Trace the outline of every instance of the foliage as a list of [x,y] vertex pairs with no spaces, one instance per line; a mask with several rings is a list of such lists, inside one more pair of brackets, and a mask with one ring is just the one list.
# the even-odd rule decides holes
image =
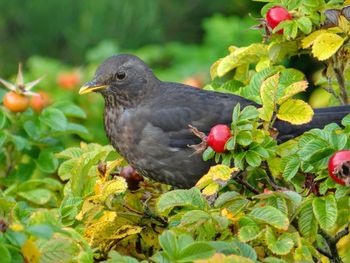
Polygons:
[[[39,113],[28,110],[22,113],[12,113],[2,106],[0,113],[1,176],[0,181],[0,255],[3,262],[138,262],[314,262],[318,260],[334,262],[349,262],[349,205],[350,187],[337,184],[328,176],[327,165],[330,156],[336,151],[350,148],[350,114],[343,119],[342,127],[331,122],[322,129],[314,129],[278,145],[273,125],[278,119],[297,125],[308,123],[313,115],[313,108],[299,97],[312,83],[330,92],[330,105],[347,102],[348,78],[348,20],[346,7],[336,1],[310,0],[300,1],[268,0],[262,11],[263,18],[269,8],[276,5],[285,6],[294,18],[283,22],[271,31],[262,20],[259,26],[263,29],[264,42],[248,43],[244,47],[230,46],[228,54],[213,64],[210,71],[212,80],[206,89],[237,94],[261,104],[260,109],[253,106],[242,108],[239,104],[232,110],[231,137],[226,144],[225,153],[215,153],[209,146],[203,153],[203,160],[213,159],[217,163],[198,182],[194,188],[171,190],[169,186],[147,180],[139,182],[138,189],[129,190],[127,181],[119,174],[126,163],[111,147],[89,142],[90,134],[82,123],[90,127],[103,125],[84,121],[86,115],[82,109],[69,101],[85,104],[70,90],[51,90],[57,101]],[[46,88],[56,84],[57,72],[73,70],[56,61],[34,57],[29,62],[29,75],[34,78],[41,76],[44,70],[49,73],[42,83]],[[315,72],[314,83],[307,81],[303,72],[286,66],[285,60],[300,54],[306,54],[325,63],[323,72]],[[156,47],[137,50],[155,64],[159,63],[164,54],[182,58],[197,48],[192,46],[181,51],[182,45],[170,44],[161,49]],[[216,42],[211,31],[224,20],[217,17],[208,26],[207,45],[192,56],[205,55]],[[101,112],[95,110],[96,101],[84,107],[94,121]],[[92,66],[74,70],[82,75],[90,74]],[[90,53],[91,61],[98,59],[102,48]],[[276,34],[283,27],[283,34]]]

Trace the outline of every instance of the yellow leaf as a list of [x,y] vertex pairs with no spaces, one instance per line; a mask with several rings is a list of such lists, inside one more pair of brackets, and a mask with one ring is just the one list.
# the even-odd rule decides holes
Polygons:
[[222,59],[219,64],[217,70],[217,74],[220,78],[221,77],[233,69],[244,64],[250,64],[259,62],[259,60],[263,57],[269,56],[268,55],[267,46],[263,44],[258,43],[254,43],[247,47],[245,47],[234,49],[232,53]]
[[259,109],[260,114],[259,115],[260,118],[268,122],[270,121],[276,108],[277,95],[278,89],[278,85],[280,76],[279,73],[278,73],[263,81],[263,82],[260,89],[260,94],[262,102],[263,107]]
[[115,179],[108,181],[103,185],[102,195],[100,199],[102,201],[100,202],[104,202],[113,195],[124,193],[128,188],[127,184],[124,178],[120,177],[116,177]]
[[350,25],[349,21],[343,16],[341,14],[338,19],[338,24],[339,28],[341,28],[344,32],[349,33]]
[[345,0],[343,5],[345,6],[350,5],[350,0]]
[[39,250],[35,243],[32,240],[28,239],[27,240],[23,245],[21,249],[23,255],[25,259],[25,262],[31,263],[35,263],[39,262],[40,258],[40,254],[41,255]]
[[202,194],[206,196],[211,196],[217,193],[219,189],[219,184],[214,182],[211,183],[203,189]]
[[311,121],[314,113],[310,105],[305,102],[301,100],[291,99],[289,99],[281,105],[277,113],[277,118],[291,123],[292,124],[298,125],[307,123]]
[[293,83],[284,89],[282,97],[279,98],[277,102],[279,104],[281,104],[293,96],[298,93],[306,90],[308,86],[308,82],[304,80],[303,80],[301,81],[300,81]]
[[139,233],[142,231],[142,227],[138,226],[130,225],[124,225],[120,227],[114,235],[109,238],[110,239],[121,239],[131,235],[134,235]]
[[217,73],[218,66],[222,59],[220,59],[216,61],[211,65],[210,70],[210,75],[212,80],[216,78],[218,76]]
[[325,60],[329,58],[337,52],[338,50],[342,45],[345,39],[336,34],[330,33],[324,33],[320,35],[315,39],[315,40],[312,47],[312,52],[315,57],[320,60]]
[[302,48],[306,49],[307,48],[311,47],[316,39],[316,38],[322,34],[327,32],[326,30],[320,29],[322,30],[318,30],[313,32],[304,38],[302,40]]
[[14,223],[10,225],[10,229],[16,232],[19,232],[24,230],[24,229],[23,225],[16,223]]
[[241,256],[232,254],[233,255],[227,255],[220,253],[216,253],[210,258],[209,259],[195,260],[194,263],[218,263],[216,262],[225,263],[251,263],[256,262],[251,259],[246,257]]

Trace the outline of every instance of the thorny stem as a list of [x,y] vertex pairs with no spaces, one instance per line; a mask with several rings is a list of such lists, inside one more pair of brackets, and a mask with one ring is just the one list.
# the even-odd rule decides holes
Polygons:
[[323,237],[327,244],[331,253],[329,253],[321,248],[317,248],[318,251],[322,254],[328,257],[332,263],[343,263],[343,262],[339,254],[336,246],[339,240],[343,237],[349,234],[349,230],[350,224],[349,222],[344,229],[340,231],[333,237],[327,233],[327,232],[320,228],[319,230],[319,234]]
[[243,173],[241,172],[240,172],[236,174],[232,174],[233,176],[232,178],[237,182],[242,185],[244,186],[250,191],[255,194],[260,194],[260,191],[248,183],[245,179],[241,178],[241,177]]

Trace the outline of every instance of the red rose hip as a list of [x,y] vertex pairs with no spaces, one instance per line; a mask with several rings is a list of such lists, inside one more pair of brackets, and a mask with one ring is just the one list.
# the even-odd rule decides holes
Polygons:
[[338,151],[332,155],[328,163],[328,169],[330,177],[338,184],[350,186],[350,150],[340,150],[342,151]]
[[225,145],[226,143],[232,135],[230,129],[227,125],[222,124],[218,124],[211,128],[210,132],[207,138],[207,145],[211,147],[215,152],[220,153],[224,152],[225,150]]
[[[292,18],[291,14],[283,7],[279,6],[275,6],[271,8],[270,8],[267,13],[266,16],[266,21],[268,26],[273,29],[283,21],[287,20],[291,20]],[[282,34],[283,32],[283,30],[282,29],[277,32],[277,33]]]

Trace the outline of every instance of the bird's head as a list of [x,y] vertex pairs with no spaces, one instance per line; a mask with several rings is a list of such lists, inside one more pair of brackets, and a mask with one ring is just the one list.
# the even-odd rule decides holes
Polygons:
[[147,65],[142,60],[135,56],[122,54],[113,56],[105,60],[98,68],[92,81],[89,82],[80,88],[79,94],[86,94],[92,92],[92,91],[101,93],[105,98],[114,97],[121,100],[129,100],[137,97],[145,93],[149,82],[156,79],[153,73]]

